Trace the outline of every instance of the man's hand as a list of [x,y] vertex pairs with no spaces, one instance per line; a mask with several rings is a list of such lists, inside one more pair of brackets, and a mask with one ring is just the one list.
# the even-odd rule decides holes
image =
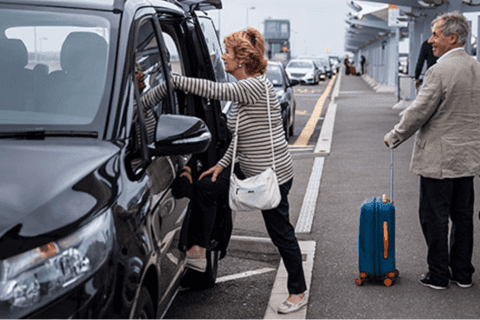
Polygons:
[[414,83],[415,88],[418,89],[420,85],[420,81],[419,80],[415,80]]
[[185,169],[184,170],[180,175],[180,177],[186,177],[192,185],[193,181],[191,175],[191,168],[187,166],[183,168]]
[[208,170],[204,172],[200,175],[199,180],[200,180],[204,177],[210,174],[212,174],[211,182],[215,182],[218,176],[223,170],[224,168],[218,165],[215,165]]
[[389,144],[387,140],[386,135],[384,138],[384,142],[387,147],[389,147]]

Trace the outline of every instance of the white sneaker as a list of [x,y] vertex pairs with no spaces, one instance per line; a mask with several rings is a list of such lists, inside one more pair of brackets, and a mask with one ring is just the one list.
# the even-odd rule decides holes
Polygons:
[[205,258],[187,258],[187,261],[186,266],[196,271],[204,273],[205,271],[206,273],[207,265],[207,259]]
[[308,295],[306,292],[301,300],[296,303],[294,303],[288,300],[288,299],[283,302],[279,307],[278,309],[278,313],[286,314],[289,313],[297,311],[308,303]]

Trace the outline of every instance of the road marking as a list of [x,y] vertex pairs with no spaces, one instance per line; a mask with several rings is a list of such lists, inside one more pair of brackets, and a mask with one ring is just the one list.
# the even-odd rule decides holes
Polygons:
[[301,145],[306,146],[310,138],[314,132],[317,123],[322,111],[323,105],[330,92],[335,81],[336,75],[330,81],[324,92],[317,102],[310,118],[299,136],[294,144],[295,145]]
[[[282,259],[277,272],[276,279],[274,283],[265,315],[263,319],[306,319],[308,305],[293,313],[287,314],[278,314],[277,309],[284,301],[288,297],[288,293],[286,292],[287,282],[287,273]],[[302,262],[307,288],[307,293],[309,292],[312,278],[315,250],[316,245],[315,241],[298,241],[302,254],[307,258]]]
[[312,228],[315,211],[316,204],[320,186],[324,164],[324,157],[319,157],[314,159],[315,160],[305,194],[302,205],[296,225],[295,233],[310,233]]
[[271,272],[277,270],[274,268],[265,268],[261,269],[250,271],[245,272],[231,275],[222,277],[216,279],[216,283],[220,283],[228,281],[235,280],[252,276],[266,273]]
[[335,85],[330,103],[327,110],[320,134],[315,147],[314,153],[324,153],[329,154],[331,149],[333,134],[334,125],[336,113],[337,105],[335,102],[335,100],[339,95],[341,79],[342,79],[342,74],[340,74],[338,80]]
[[329,154],[330,153],[333,135],[333,133],[337,104],[332,101],[329,105],[327,111],[322,127],[322,129],[316,144],[315,148],[314,153],[325,153]]

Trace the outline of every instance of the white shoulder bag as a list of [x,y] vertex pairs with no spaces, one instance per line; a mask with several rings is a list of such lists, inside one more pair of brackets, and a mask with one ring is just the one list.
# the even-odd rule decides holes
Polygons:
[[273,135],[271,120],[269,94],[266,82],[265,84],[267,99],[267,105],[272,151],[272,157],[273,163],[272,167],[255,176],[242,180],[236,177],[234,173],[234,164],[236,153],[238,134],[238,129],[240,113],[237,114],[236,127],[234,135],[234,144],[231,169],[229,197],[229,205],[232,210],[237,211],[269,210],[277,207],[281,200],[281,196],[277,178],[275,171],[275,161]]

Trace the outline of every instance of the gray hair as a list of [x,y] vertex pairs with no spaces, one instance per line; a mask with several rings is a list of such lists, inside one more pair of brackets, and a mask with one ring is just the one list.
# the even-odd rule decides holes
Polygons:
[[467,41],[467,38],[470,32],[470,27],[465,17],[462,13],[456,11],[454,12],[441,14],[434,19],[431,24],[432,26],[436,23],[440,21],[444,20],[442,25],[442,30],[445,36],[448,36],[456,32],[458,37],[457,41],[462,44],[465,45]]

